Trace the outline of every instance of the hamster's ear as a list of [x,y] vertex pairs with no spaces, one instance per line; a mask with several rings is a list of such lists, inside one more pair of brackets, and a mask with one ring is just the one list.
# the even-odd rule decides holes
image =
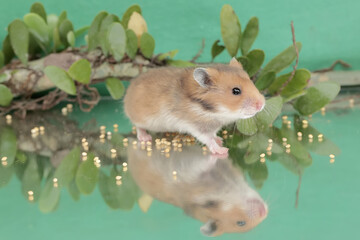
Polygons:
[[201,233],[206,236],[213,236],[213,235],[216,231],[217,230],[217,226],[215,221],[210,219],[210,220],[203,225],[200,229]]
[[229,64],[230,66],[237,67],[243,70],[243,67],[241,63],[239,62],[238,61],[235,57],[233,57],[230,62]]
[[196,68],[193,73],[193,76],[194,78],[198,83],[201,87],[206,88],[210,85],[211,85],[211,82],[209,74],[206,68]]

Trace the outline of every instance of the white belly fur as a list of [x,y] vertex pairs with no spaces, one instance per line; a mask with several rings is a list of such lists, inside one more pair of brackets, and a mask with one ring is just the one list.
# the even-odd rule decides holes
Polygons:
[[195,126],[183,119],[181,119],[175,116],[170,112],[166,110],[162,111],[158,114],[154,116],[150,116],[146,119],[145,124],[139,124],[139,127],[141,127],[147,130],[158,132],[172,132],[191,133]]

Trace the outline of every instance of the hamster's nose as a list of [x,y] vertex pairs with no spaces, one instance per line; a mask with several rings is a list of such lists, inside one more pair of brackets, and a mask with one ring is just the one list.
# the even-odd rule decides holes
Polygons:
[[268,210],[268,209],[265,203],[264,203],[258,199],[250,199],[252,200],[248,200],[249,205],[250,203],[251,208],[255,210],[260,218],[265,218],[267,216]]
[[261,111],[264,107],[265,105],[263,101],[257,101],[255,105],[257,111]]

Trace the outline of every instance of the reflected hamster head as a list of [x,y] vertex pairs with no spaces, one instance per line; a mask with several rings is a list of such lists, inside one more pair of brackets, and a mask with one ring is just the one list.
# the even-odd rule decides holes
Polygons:
[[248,199],[243,203],[239,205],[228,206],[224,207],[220,202],[219,204],[213,203],[204,207],[208,208],[207,212],[209,219],[200,229],[201,233],[207,236],[218,236],[224,233],[245,232],[250,230],[254,228],[266,218],[268,212],[268,208],[266,203],[260,197],[253,197]]
[[214,107],[214,112],[222,115],[229,120],[233,120],[249,118],[253,116],[264,108],[265,104],[265,98],[258,90],[250,79],[249,75],[245,72],[241,64],[234,57],[228,65],[216,65],[205,68],[194,68],[193,77],[202,89],[202,93],[200,99]]

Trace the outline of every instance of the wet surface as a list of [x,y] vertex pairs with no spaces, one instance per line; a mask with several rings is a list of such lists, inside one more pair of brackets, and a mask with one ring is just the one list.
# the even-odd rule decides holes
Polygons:
[[137,142],[131,125],[125,117],[120,102],[103,100],[91,113],[82,113],[75,108],[61,109],[46,113],[28,115],[27,120],[19,120],[14,117],[2,118],[0,125],[0,219],[1,239],[60,239],[86,239],[113,238],[136,239],[199,239],[209,235],[224,239],[334,239],[360,236],[357,232],[360,194],[358,190],[360,165],[357,153],[360,142],[359,107],[347,104],[315,114],[310,118],[302,118],[290,112],[267,130],[250,137],[242,135],[230,127],[219,133],[230,150],[227,158],[213,156],[190,136],[171,134],[153,135],[154,141],[150,144]]

